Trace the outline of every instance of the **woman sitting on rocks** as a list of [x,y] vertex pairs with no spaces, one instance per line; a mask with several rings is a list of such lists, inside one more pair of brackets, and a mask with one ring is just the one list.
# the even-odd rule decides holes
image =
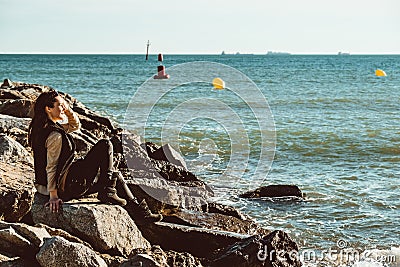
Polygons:
[[[97,192],[100,202],[124,206],[132,218],[137,222],[152,222],[161,220],[163,216],[152,214],[144,200],[139,204],[128,188],[121,173],[113,169],[113,147],[111,142],[104,138],[95,144],[83,159],[74,160],[75,144],[70,133],[79,129],[80,125],[79,119],[57,91],[52,90],[42,93],[37,99],[34,108],[34,116],[29,127],[28,141],[33,150],[35,173],[35,186],[39,194],[50,197],[45,206],[49,206],[51,212],[58,212],[64,201],[81,198],[85,194]],[[118,197],[116,188],[117,182],[122,185],[119,193],[129,200]],[[61,124],[65,117],[69,120],[66,124]],[[95,177],[100,169],[99,179]]]

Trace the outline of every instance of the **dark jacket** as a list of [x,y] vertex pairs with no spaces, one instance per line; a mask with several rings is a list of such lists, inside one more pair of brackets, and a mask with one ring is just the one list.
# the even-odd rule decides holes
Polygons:
[[39,184],[47,187],[47,174],[46,170],[47,162],[47,156],[46,141],[51,132],[56,131],[60,133],[62,137],[62,146],[60,155],[58,160],[56,172],[57,189],[61,181],[61,179],[72,163],[74,158],[74,154],[76,146],[71,135],[65,132],[64,128],[60,125],[56,123],[49,121],[48,125],[44,128],[38,139],[37,144],[33,148],[34,157],[35,175],[35,184]]

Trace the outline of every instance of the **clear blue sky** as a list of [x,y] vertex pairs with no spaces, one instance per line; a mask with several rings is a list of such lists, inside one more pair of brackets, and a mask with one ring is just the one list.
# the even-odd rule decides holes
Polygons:
[[151,42],[150,53],[205,54],[216,54],[224,50],[228,53],[238,52],[264,54],[269,50],[305,54],[334,54],[340,51],[356,54],[388,54],[393,53],[400,54],[400,1],[396,0],[269,0],[248,0],[244,1],[220,0],[153,0],[0,0],[0,53],[24,52],[31,53],[145,53],[147,39]]

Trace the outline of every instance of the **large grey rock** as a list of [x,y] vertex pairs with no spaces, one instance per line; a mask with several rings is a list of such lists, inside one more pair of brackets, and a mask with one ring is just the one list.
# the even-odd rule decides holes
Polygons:
[[0,134],[0,161],[2,161],[6,163],[12,163],[19,162],[27,164],[31,166],[33,166],[33,158],[31,154],[19,143],[5,134]]
[[58,267],[62,266],[77,267],[107,267],[107,265],[102,258],[89,248],[81,244],[71,242],[61,237],[53,237],[45,240],[45,244],[41,248],[39,252],[37,253],[36,258],[42,267]]
[[34,176],[34,172],[32,168],[26,165],[19,163],[10,164],[0,161],[0,217],[9,222],[16,222],[22,219],[29,211],[33,202],[34,192],[35,192],[33,182]]
[[46,197],[41,197],[40,194],[36,194],[34,203],[32,207],[32,218],[35,223],[42,223],[56,228],[60,228],[77,237],[87,242],[97,251],[114,255],[129,255],[132,250],[136,248],[145,248],[150,247],[149,242],[143,236],[128,214],[126,210],[119,206],[101,204],[97,203],[63,203],[62,210],[58,213],[51,213],[47,207],[43,204],[47,201]]

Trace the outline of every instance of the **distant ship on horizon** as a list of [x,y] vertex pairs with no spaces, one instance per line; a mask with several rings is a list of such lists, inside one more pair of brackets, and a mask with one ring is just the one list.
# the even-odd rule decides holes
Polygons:
[[245,54],[238,52],[230,54],[225,53],[225,51],[222,51],[221,55],[255,55],[251,53],[245,53]]
[[275,55],[273,56],[277,55],[282,56],[288,55],[292,55],[290,53],[286,52],[279,52],[269,51],[268,50],[267,55]]
[[338,52],[338,55],[341,56],[347,56],[351,54],[347,52],[346,52]]

